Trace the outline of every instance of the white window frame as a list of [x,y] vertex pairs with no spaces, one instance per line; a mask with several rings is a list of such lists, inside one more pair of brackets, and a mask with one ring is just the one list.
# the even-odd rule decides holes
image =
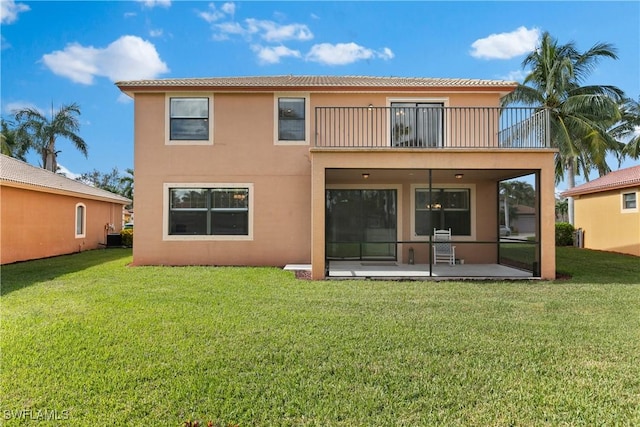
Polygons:
[[[432,186],[433,189],[470,189],[470,195],[469,205],[470,215],[470,236],[463,236],[457,235],[451,237],[453,241],[476,241],[476,222],[477,218],[476,201],[476,184],[440,184]],[[429,187],[424,184],[410,184],[410,223],[411,241],[429,241],[430,235],[420,236],[416,235],[415,222],[415,211],[416,206],[415,193],[417,189],[429,189]]]
[[[280,92],[278,93],[274,93],[274,145],[290,146],[301,145],[309,145],[311,136],[310,133],[311,111],[310,102],[310,94],[307,92]],[[305,140],[279,140],[279,98],[301,98],[305,100]]]
[[[165,93],[165,111],[164,115],[165,119],[165,145],[173,146],[186,145],[214,145],[214,139],[213,135],[214,127],[214,94],[210,92],[178,92],[174,93]],[[209,114],[208,123],[209,128],[208,131],[209,136],[207,140],[171,140],[171,133],[170,129],[171,119],[171,98],[207,98]]]
[[[87,226],[86,222],[87,210],[85,203],[77,203],[75,206],[75,213],[74,218],[75,216],[74,230],[75,238],[86,238],[86,232]],[[82,222],[81,227],[82,229],[80,233],[78,233],[78,222],[79,218],[78,213],[79,208],[82,208],[82,216],[81,220]]]
[[[435,103],[442,104],[444,108],[449,107],[449,97],[435,97],[431,98],[417,97],[416,98],[410,97],[394,98],[386,98],[386,106],[389,112],[391,111],[392,103]],[[451,145],[449,140],[450,134],[447,121],[446,123],[446,114],[443,114],[443,130],[444,136],[442,142],[442,147],[447,147]],[[391,136],[392,132],[391,125],[391,120],[387,120],[387,128],[386,132],[387,142],[387,146],[392,147],[392,140]]]
[[[163,183],[163,241],[253,241],[254,207],[254,183],[213,183],[209,182],[189,183],[179,182],[181,183]],[[248,235],[173,235],[169,234],[170,188],[203,188],[248,189],[249,193],[248,208]]]
[[[621,190],[620,193],[621,209],[621,213],[636,213],[640,211],[638,207],[639,203],[639,191],[628,191]],[[627,194],[633,194],[635,197],[636,207],[634,208],[626,208],[625,205],[625,195],[629,195]]]

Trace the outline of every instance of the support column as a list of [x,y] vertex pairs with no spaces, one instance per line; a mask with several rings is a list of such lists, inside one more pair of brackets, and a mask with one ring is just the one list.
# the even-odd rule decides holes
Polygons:
[[311,181],[311,248],[312,280],[321,280],[325,279],[325,265],[326,261],[325,248],[325,186],[325,179],[326,169],[317,158],[312,160]]

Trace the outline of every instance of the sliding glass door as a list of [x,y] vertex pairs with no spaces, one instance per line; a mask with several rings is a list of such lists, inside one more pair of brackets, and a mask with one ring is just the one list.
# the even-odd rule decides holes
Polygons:
[[397,197],[396,190],[348,190],[337,189],[326,191],[326,257],[332,259],[396,259],[397,221]]
[[393,102],[391,106],[392,145],[396,147],[441,147],[443,144],[443,103],[437,103]]

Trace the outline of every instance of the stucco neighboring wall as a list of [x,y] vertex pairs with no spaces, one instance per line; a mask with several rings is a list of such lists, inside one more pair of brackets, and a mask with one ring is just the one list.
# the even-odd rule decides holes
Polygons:
[[[0,191],[1,201],[1,243],[0,260],[1,264],[60,255],[98,248],[105,243],[105,224],[113,224],[117,233],[121,229],[122,219],[122,205],[108,202],[87,199],[6,186],[1,186]],[[86,206],[86,235],[81,238],[76,238],[76,207],[79,202]]]
[[601,192],[576,197],[574,202],[575,214],[575,227],[584,229],[584,246],[590,249],[610,251],[640,256],[640,210],[622,212],[621,193],[636,192],[636,200],[640,199],[640,187],[630,189]]

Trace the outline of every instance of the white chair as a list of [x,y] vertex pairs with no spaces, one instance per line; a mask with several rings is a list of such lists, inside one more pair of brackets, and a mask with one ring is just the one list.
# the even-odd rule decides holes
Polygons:
[[451,246],[451,229],[445,230],[438,230],[434,228],[433,245],[433,260],[434,264],[441,262],[446,262],[451,265],[455,265],[455,246]]

